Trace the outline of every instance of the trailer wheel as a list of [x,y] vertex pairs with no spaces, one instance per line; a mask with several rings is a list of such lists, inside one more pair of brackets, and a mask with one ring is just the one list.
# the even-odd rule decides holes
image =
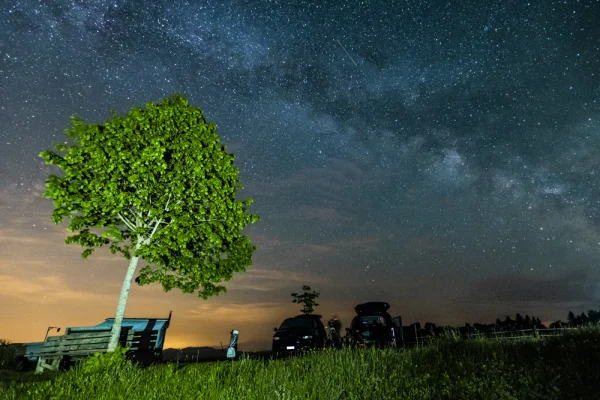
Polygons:
[[30,363],[28,359],[24,356],[20,356],[16,358],[15,363],[15,370],[19,372],[27,371],[30,367]]

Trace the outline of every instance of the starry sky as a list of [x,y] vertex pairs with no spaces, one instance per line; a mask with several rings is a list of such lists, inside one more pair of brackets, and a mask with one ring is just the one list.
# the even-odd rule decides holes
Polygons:
[[129,298],[127,316],[174,316],[165,347],[214,346],[227,341],[230,329],[240,329],[240,349],[268,348],[273,327],[300,310],[289,297],[305,283],[321,292],[319,311],[325,320],[337,313],[347,325],[357,303],[365,301],[387,301],[406,324],[416,321],[455,324],[486,322],[517,312],[533,314],[545,321],[565,319],[569,308],[578,313],[600,306],[600,195],[598,183],[600,151],[600,1],[563,1],[307,1],[227,1],[136,0],[54,1],[14,0],[0,9],[0,317],[3,321],[0,336],[15,342],[42,340],[47,326],[87,326],[113,316],[127,262],[102,251],[83,261],[78,246],[63,244],[67,227],[51,224],[52,201],[42,198],[46,176],[59,171],[43,164],[38,154],[63,140],[71,114],[97,124],[109,118],[111,109],[123,114],[133,106],[156,102],[178,91],[203,110],[235,157],[245,188],[241,196],[254,198],[252,209],[262,219],[246,231],[257,248],[251,268],[228,283],[228,293],[206,300],[175,292],[163,293],[160,286],[134,287]]

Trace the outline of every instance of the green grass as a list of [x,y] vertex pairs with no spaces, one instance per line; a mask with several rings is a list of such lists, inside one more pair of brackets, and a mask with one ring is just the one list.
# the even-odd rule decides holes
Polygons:
[[487,339],[466,340],[454,339],[439,340],[429,347],[404,351],[383,350],[355,351],[318,351],[303,357],[272,361],[245,359],[233,362],[219,362],[181,365],[169,364],[139,369],[129,363],[90,364],[48,378],[41,382],[25,382],[5,381],[0,388],[0,398],[63,399],[262,399],[516,399],[600,399],[600,327],[596,326],[566,332],[559,337],[540,339],[516,339],[512,341]]

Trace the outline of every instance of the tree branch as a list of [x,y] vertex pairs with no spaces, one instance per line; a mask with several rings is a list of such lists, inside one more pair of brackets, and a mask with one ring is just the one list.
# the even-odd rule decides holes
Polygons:
[[155,225],[149,237],[147,238],[146,243],[149,243],[151,239],[155,233],[158,227],[162,221],[160,218],[158,221],[156,221]]
[[168,207],[171,197],[171,195],[173,194],[169,193],[169,197],[165,206],[165,211],[169,211]]
[[135,228],[131,222],[132,221],[130,221],[120,213],[117,213],[118,216],[124,223],[129,229],[131,231],[135,230]]

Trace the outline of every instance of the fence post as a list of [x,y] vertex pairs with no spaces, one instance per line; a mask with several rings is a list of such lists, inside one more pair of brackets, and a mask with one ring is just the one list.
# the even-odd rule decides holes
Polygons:
[[416,324],[414,325],[415,329],[415,341],[416,339],[417,349],[419,346],[419,341],[418,337],[417,328]]

